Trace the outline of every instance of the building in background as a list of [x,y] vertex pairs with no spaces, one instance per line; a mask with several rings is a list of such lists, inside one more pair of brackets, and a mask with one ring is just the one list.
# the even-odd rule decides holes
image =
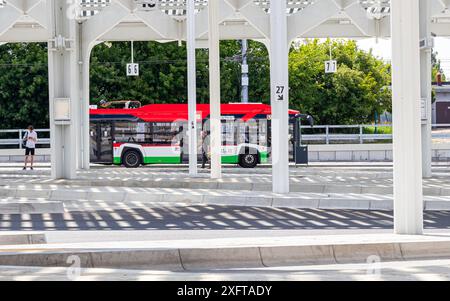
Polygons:
[[450,82],[443,82],[442,85],[433,84],[433,88],[435,92],[435,101],[432,106],[432,124],[450,124]]

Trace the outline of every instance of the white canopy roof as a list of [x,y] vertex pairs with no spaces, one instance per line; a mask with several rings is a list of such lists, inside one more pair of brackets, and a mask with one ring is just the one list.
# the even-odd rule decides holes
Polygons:
[[[96,38],[99,41],[144,40],[172,41],[185,39],[185,0],[73,0],[72,14],[75,19],[98,27]],[[290,40],[297,38],[347,37],[351,38],[390,37],[390,0],[286,0],[288,4],[288,35]],[[0,0],[0,42],[35,41],[47,41],[49,37],[46,0]],[[244,38],[260,40],[270,39],[269,0],[220,0],[221,39],[240,39]],[[438,36],[450,36],[450,13],[448,9],[450,0],[430,0],[433,4],[432,32]],[[200,42],[207,39],[208,26],[207,5],[209,0],[196,0],[197,10],[197,37]]]

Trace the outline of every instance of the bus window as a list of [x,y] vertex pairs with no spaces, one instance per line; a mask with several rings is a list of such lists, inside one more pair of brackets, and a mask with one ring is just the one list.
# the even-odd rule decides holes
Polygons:
[[236,141],[236,130],[235,121],[233,120],[222,120],[222,145],[235,145]]
[[[183,132],[183,127],[181,124],[173,123],[147,123],[125,122],[117,122],[115,125],[115,141],[121,143],[143,143],[160,145],[171,145],[175,137]],[[176,144],[180,143],[181,138],[180,136]]]
[[290,119],[289,126],[289,132],[288,136],[289,142],[288,146],[289,148],[289,157],[291,161],[294,159],[294,125],[295,123],[291,120]]
[[113,156],[112,151],[113,147],[112,134],[112,127],[111,123],[103,122],[99,123],[91,123],[90,128],[90,158],[91,162],[96,163],[112,163],[112,158]]
[[266,119],[259,119],[258,122],[258,144],[261,146],[268,146],[268,123]]
[[152,128],[151,132],[152,142],[154,144],[169,145],[176,144],[181,145],[183,141],[183,135],[184,127],[181,122],[174,122],[172,123],[151,123]]
[[171,144],[174,137],[176,135],[173,130],[172,123],[152,123],[152,130],[151,134],[152,138],[152,143],[155,144],[160,145],[164,145]]
[[248,121],[247,122],[247,135],[248,135],[247,139],[248,143],[253,144],[258,144],[258,124],[257,120],[252,119]]
[[238,140],[237,143],[239,144],[243,144],[248,143],[248,128],[246,123],[241,120],[239,120],[237,126],[237,132],[238,132],[237,136]]
[[116,142],[127,143],[142,143],[146,141],[145,123],[127,122],[116,122],[115,125],[115,133],[114,137]]

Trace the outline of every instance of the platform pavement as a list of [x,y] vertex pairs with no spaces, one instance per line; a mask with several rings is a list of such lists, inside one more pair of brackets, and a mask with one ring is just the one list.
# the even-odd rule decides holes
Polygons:
[[47,240],[46,239],[45,233],[39,232],[27,232],[23,231],[19,232],[9,231],[5,233],[0,233],[0,246],[5,245],[11,245],[34,244],[45,244]]
[[[211,180],[206,170],[195,177],[188,177],[186,168],[173,166],[132,169],[109,167],[94,167],[88,171],[79,171],[77,180],[51,180],[49,170],[21,171],[8,168],[0,169],[0,211],[3,207],[5,213],[30,213],[61,212],[65,210],[81,210],[113,208],[125,208],[131,206],[164,206],[189,204],[235,205],[332,209],[392,210],[393,202],[392,167],[372,164],[364,165],[352,164],[346,168],[339,165],[322,166],[318,165],[304,168],[291,167],[291,193],[283,195],[271,193],[271,169],[265,167],[249,170],[229,167],[224,169],[223,179]],[[450,210],[450,169],[443,165],[438,165],[433,168],[434,178],[423,180],[424,192],[424,210]]]
[[367,234],[363,235],[340,235],[320,236],[239,238],[188,240],[98,242],[59,244],[29,245],[10,245],[0,247],[0,266],[69,267],[68,258],[78,257],[82,268],[106,268],[166,270],[173,271],[191,271],[238,268],[259,268],[283,266],[330,264],[365,263],[373,257],[382,262],[424,259],[450,259],[450,236],[446,234],[430,234],[422,236],[414,236],[386,234]]
[[81,269],[80,274],[73,278],[73,269],[48,267],[22,267],[0,266],[0,281],[182,281],[262,281],[450,281],[450,260],[441,260],[414,260],[377,263],[378,270],[374,270],[374,265],[365,263],[359,264],[342,264],[297,266],[244,269],[226,269],[203,271],[182,272],[170,271],[118,269],[92,268]]
[[[246,170],[235,168],[224,169],[223,179],[217,180],[210,179],[208,173],[203,171],[196,177],[190,177],[186,169],[180,168],[144,168],[131,170],[120,168],[104,167],[106,168],[94,168],[89,171],[78,171],[76,180],[51,180],[49,170],[26,171],[6,169],[0,169],[0,185],[11,184],[11,185],[48,184],[78,186],[107,186],[167,188],[215,189],[263,191],[271,191],[271,168],[260,168],[253,170]],[[392,194],[392,168],[379,166],[352,166],[346,167],[338,166],[298,168],[292,167],[290,171],[291,175],[291,191],[296,192],[333,193],[359,193]],[[424,195],[442,196],[450,195],[450,168],[438,166],[434,168],[434,176],[430,179],[424,179]]]
[[[280,194],[269,192],[263,192],[232,190],[196,189],[131,188],[127,187],[64,187],[39,185],[39,187],[21,187],[3,186],[0,192],[0,213],[5,214],[62,213],[66,211],[82,211],[105,210],[133,208],[204,205],[241,206],[310,209],[342,209],[365,210],[393,210],[393,195],[373,194],[338,193],[314,193],[294,192],[287,194]],[[424,196],[424,210],[435,211],[450,211],[450,196]]]

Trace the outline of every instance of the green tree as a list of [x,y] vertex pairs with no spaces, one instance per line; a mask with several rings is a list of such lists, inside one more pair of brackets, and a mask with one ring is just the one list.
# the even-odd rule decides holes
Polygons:
[[[322,43],[317,40],[310,40],[306,44],[291,48],[289,58],[290,84],[290,108],[313,114],[320,123],[330,123],[344,124],[370,122],[373,118],[374,112],[390,111],[391,104],[390,93],[390,67],[371,54],[358,49],[354,41],[329,41]],[[135,42],[135,61],[140,64],[140,77],[126,77],[126,65],[131,59],[131,47],[129,42],[102,43],[95,47],[91,56],[91,82],[90,102],[95,105],[100,99],[139,100],[144,104],[157,103],[187,103],[187,72],[186,47],[177,43]],[[22,44],[0,45],[0,128],[22,128],[32,123],[37,127],[48,127],[48,101],[47,52],[45,43]],[[221,88],[222,102],[239,102],[241,98],[241,44],[237,41],[221,41]],[[264,44],[250,40],[248,57],[250,83],[249,96],[251,102],[270,103],[270,64],[267,50]],[[209,100],[208,49],[197,49],[197,102],[206,104]],[[324,61],[329,59],[329,46],[332,42],[333,56],[338,61],[339,67],[337,74],[324,74]]]
[[0,129],[17,128],[24,128],[32,123],[36,128],[46,128],[49,126],[48,121],[48,80],[47,49],[45,43],[15,43],[0,46]]
[[446,79],[445,75],[441,67],[441,61],[437,58],[438,54],[439,53],[433,50],[432,53],[432,81],[436,81],[436,77],[438,73],[441,73],[442,77],[442,81],[445,81]]
[[135,61],[140,64],[140,77],[126,77],[126,64],[131,61],[131,50],[130,43],[121,42],[119,43],[112,43],[109,48],[105,43],[95,47],[91,56],[91,75],[90,79],[91,85],[91,102],[95,103],[104,98],[109,100],[120,99],[130,99],[142,101],[144,104],[155,103],[186,102],[186,61],[184,57],[185,51],[185,47],[178,47],[176,43],[161,44],[154,42],[145,42],[135,43]]
[[[176,42],[162,44],[157,42],[134,42],[135,62],[140,63],[140,77],[126,77],[126,64],[131,61],[131,44],[126,42],[116,42],[114,43],[101,44],[94,48],[91,58],[91,102],[95,104],[102,99],[131,99],[140,101],[144,104],[155,103],[187,103],[187,72],[186,49],[185,44],[181,45]],[[221,97],[223,102],[239,102],[241,97],[241,47],[238,41],[222,41],[220,49],[221,59]],[[250,97],[254,102],[269,101],[270,96],[269,87],[269,63],[266,49],[261,43],[250,41],[249,45],[251,86]],[[208,50],[199,48],[196,52],[197,66],[197,100],[200,104],[209,102],[209,83]]]
[[[290,82],[290,93],[291,107],[313,115],[319,124],[348,124],[369,123],[373,121],[375,112],[391,111],[391,95],[389,87],[391,79],[390,72],[390,66],[375,57],[370,53],[358,49],[356,42],[340,40],[321,42],[315,39],[291,49],[289,62]],[[333,59],[338,61],[338,71],[334,74],[326,74],[324,70],[324,62],[329,59],[329,52],[331,46]]]

